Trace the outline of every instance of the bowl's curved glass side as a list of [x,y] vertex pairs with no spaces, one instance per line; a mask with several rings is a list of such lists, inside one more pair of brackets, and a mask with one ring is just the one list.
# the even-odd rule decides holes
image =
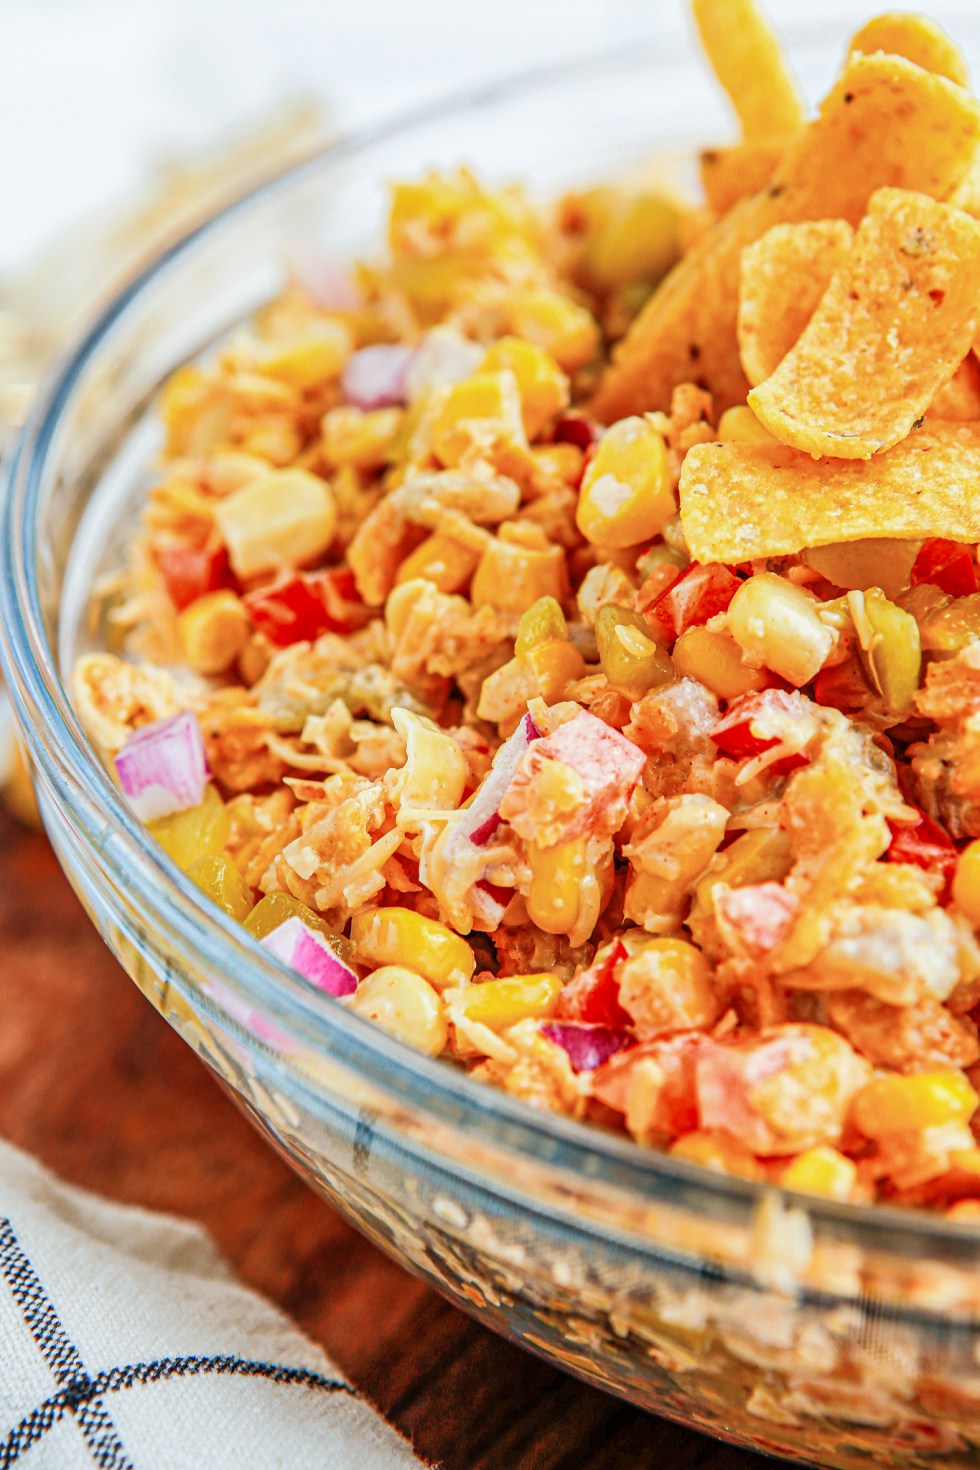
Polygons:
[[688,61],[651,92],[649,58],[630,63],[486,98],[447,121],[432,117],[302,170],[213,226],[115,306],[54,387],[22,446],[0,540],[0,609],[18,712],[37,770],[42,814],[66,871],[110,947],[152,1002],[196,1049],[296,1168],[383,1246],[495,1325],[618,1393],[740,1442],[833,1465],[917,1464],[936,1451],[957,1467],[976,1464],[980,1447],[980,1281],[977,1237],[942,1222],[796,1201],[637,1150],[622,1140],[539,1114],[400,1047],[278,972],[230,923],[208,913],[100,779],[58,679],[87,639],[88,588],[119,556],[114,536],[142,495],[153,445],[146,408],[160,380],[180,361],[204,349],[270,293],[288,242],[312,237],[339,253],[362,247],[375,234],[384,198],[377,180],[466,156],[493,177],[528,171],[548,190],[638,161],[648,139],[669,136],[680,103],[690,118],[711,92]]
[[469,1140],[402,1106],[398,1117],[343,1064],[275,1050],[287,1040],[265,1032],[265,1046],[243,1040],[245,1016],[219,1012],[211,1002],[212,978],[177,964],[132,895],[112,885],[41,784],[41,804],[48,830],[67,873],[111,949],[150,1000],[215,1073],[229,1094],[308,1182],[384,1250],[478,1317],[586,1380],[651,1410],[752,1448],[849,1470],[865,1470],[866,1464],[968,1470],[980,1455],[980,1375],[976,1327],[967,1320],[911,1319],[861,1294],[858,1258],[850,1260],[852,1296],[802,1298],[771,1269],[747,1277],[658,1244],[654,1230],[642,1245],[582,1211],[591,1192],[568,1183],[564,1209],[540,1192],[541,1181],[517,1177],[508,1189]]

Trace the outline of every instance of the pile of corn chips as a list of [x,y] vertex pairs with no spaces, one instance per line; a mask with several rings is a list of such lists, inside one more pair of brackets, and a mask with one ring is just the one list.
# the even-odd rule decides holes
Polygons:
[[703,155],[704,189],[717,217],[648,304],[621,344],[596,398],[596,411],[607,421],[638,411],[667,408],[673,387],[691,378],[712,393],[717,408],[746,403],[760,426],[757,444],[701,446],[686,459],[680,485],[682,522],[690,550],[699,561],[739,562],[857,538],[950,536],[970,543],[980,538],[980,499],[974,493],[980,433],[980,376],[973,350],[980,317],[980,107],[969,91],[964,58],[942,30],[921,15],[890,14],[869,22],[854,37],[841,75],[812,120],[807,119],[779,48],[751,0],[696,0],[694,10],[707,52],[743,126],[742,142]]

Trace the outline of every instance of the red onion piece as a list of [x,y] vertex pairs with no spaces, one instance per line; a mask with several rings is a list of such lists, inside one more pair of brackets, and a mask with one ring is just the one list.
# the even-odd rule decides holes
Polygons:
[[203,739],[197,719],[190,712],[184,711],[172,717],[143,726],[129,739],[115,757],[115,764],[122,790],[134,814],[146,824],[171,814],[196,806],[202,801],[209,774]]
[[288,255],[288,266],[296,282],[323,308],[329,311],[354,311],[363,304],[362,295],[347,270],[328,254],[311,246],[294,247]]
[[455,328],[443,326],[434,328],[425,335],[416,351],[406,377],[407,400],[414,402],[430,389],[451,385],[472,375],[478,369],[486,354],[486,348],[462,336]]
[[326,940],[294,915],[261,939],[260,943],[281,961],[296,971],[317,988],[336,998],[342,998],[354,993],[358,984],[357,976],[336,956]]
[[358,349],[348,359],[341,378],[341,389],[347,403],[365,411],[402,405],[406,399],[406,375],[416,350],[400,344],[380,344]]
[[466,810],[454,833],[455,838],[465,838],[474,845],[481,846],[493,835],[500,823],[499,806],[530,743],[542,736],[529,712],[522,719],[513,733],[497,751],[490,772],[477,792],[471,805]]
[[542,1035],[566,1051],[573,1071],[578,1072],[595,1070],[611,1057],[634,1043],[636,1038],[627,1030],[599,1025],[570,1022],[551,1022],[541,1027]]

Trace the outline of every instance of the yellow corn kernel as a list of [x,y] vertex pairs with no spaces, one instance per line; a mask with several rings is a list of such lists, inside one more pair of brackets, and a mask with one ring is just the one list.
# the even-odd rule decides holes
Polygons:
[[175,813],[148,824],[148,830],[180,869],[187,871],[200,857],[222,856],[231,831],[231,819],[220,796],[214,786],[209,784],[205,789],[204,798],[198,806]]
[[740,405],[725,410],[719,419],[717,437],[720,442],[753,443],[774,442],[773,437],[747,405]]
[[367,471],[374,471],[383,467],[388,461],[405,416],[403,410],[396,408],[387,408],[365,411],[352,406],[343,406],[332,409],[324,415],[321,426],[323,456],[331,469],[344,465]]
[[406,742],[406,763],[389,777],[391,798],[398,801],[402,814],[410,811],[455,810],[461,801],[466,782],[468,769],[462,750],[455,740],[431,720],[397,707],[391,710],[392,724]]
[[531,882],[526,898],[528,917],[538,927],[551,934],[570,934],[576,925],[583,882],[588,873],[585,837],[579,837],[549,848],[540,848],[535,843],[528,846],[527,859],[531,874]]
[[522,660],[535,678],[538,695],[550,704],[561,698],[567,686],[583,677],[586,671],[585,661],[577,648],[568,640],[554,639],[537,645],[526,653]]
[[197,673],[207,676],[223,673],[242,652],[250,637],[250,626],[248,616],[240,598],[230,590],[221,590],[200,596],[177,616],[177,630],[186,663]]
[[322,933],[330,933],[329,927],[320,915],[289,893],[279,891],[263,895],[244,922],[244,926],[256,939],[261,939],[282,925],[289,918],[296,917],[309,927]]
[[340,321],[326,320],[317,324],[316,330],[274,348],[260,359],[259,368],[261,372],[292,387],[302,390],[312,389],[339,377],[352,347],[351,335],[347,327]]
[[622,963],[618,973],[621,1003],[634,1019],[644,1035],[664,1030],[699,1029],[710,1027],[718,1018],[720,1007],[712,982],[711,966],[702,952],[687,940],[675,937],[659,937],[644,941]]
[[665,440],[643,417],[629,417],[613,425],[602,438],[584,477],[576,517],[578,527],[587,540],[598,546],[615,549],[628,547],[656,536],[677,511]]
[[396,577],[396,585],[419,578],[432,583],[442,592],[449,594],[461,591],[470,580],[479,560],[479,553],[441,532],[434,532],[402,561]]
[[520,395],[523,423],[528,439],[532,440],[568,405],[570,396],[568,379],[550,354],[542,347],[514,336],[498,339],[489,349],[479,371],[493,373],[509,369],[516,379]]
[[697,679],[720,698],[731,700],[743,694],[764,688],[767,681],[763,672],[746,664],[743,660],[740,648],[730,634],[724,631],[713,631],[702,625],[692,627],[683,632],[674,644],[672,656],[678,676]]
[[830,1146],[818,1145],[797,1156],[779,1175],[779,1184],[786,1189],[844,1201],[852,1199],[857,1181],[857,1168],[853,1161]]
[[787,834],[779,827],[762,827],[745,832],[714,858],[706,874],[697,885],[692,915],[700,915],[713,909],[711,894],[713,889],[719,882],[735,888],[771,881],[782,881],[793,866],[793,853]]
[[432,172],[420,180],[400,181],[393,186],[388,225],[389,242],[393,255],[435,255],[449,248],[489,254],[538,243],[539,228],[535,215],[518,191],[510,190],[491,191],[484,188],[467,168],[461,168],[449,173]]
[[189,879],[220,909],[237,922],[244,922],[253,908],[252,893],[236,865],[230,858],[223,856],[206,856],[195,861],[187,871]]
[[533,973],[474,984],[452,995],[451,1012],[460,1015],[468,1021],[499,1031],[528,1018],[544,1018],[552,1014],[564,984],[560,977],[547,973]]
[[434,394],[429,427],[429,440],[432,451],[444,466],[455,467],[469,452],[489,449],[497,443],[526,446],[518,384],[512,371],[503,370],[492,373],[480,372]]
[[599,348],[600,338],[598,324],[586,308],[555,291],[545,288],[529,288],[513,293],[507,306],[510,331],[546,349],[565,372],[573,372],[595,357]]
[[564,640],[568,635],[567,623],[560,604],[550,595],[538,599],[521,613],[515,644],[515,652],[519,657],[525,655],[535,646],[557,639]]
[[389,965],[376,970],[362,981],[348,1003],[350,1009],[370,1020],[381,1029],[422,1053],[433,1056],[439,1055],[445,1047],[449,1034],[444,1006],[440,996],[430,983],[410,969],[396,965]]
[[386,627],[396,640],[402,637],[417,602],[432,596],[432,585],[427,579],[416,577],[396,586],[389,594],[385,602],[384,619]]
[[244,487],[216,505],[215,517],[236,575],[247,578],[260,573],[288,569],[307,563],[326,552],[333,538],[336,525],[336,506],[330,487],[324,480],[303,470],[293,469],[273,472]]
[[975,927],[980,928],[980,838],[968,844],[959,855],[952,887],[953,898],[956,905]]
[[195,364],[186,364],[173,374],[162,390],[160,408],[167,435],[167,448],[171,453],[193,455],[206,453],[225,438],[228,432],[229,412],[227,398],[218,385]]
[[750,1179],[764,1178],[764,1172],[755,1157],[734,1140],[723,1134],[707,1131],[697,1130],[681,1135],[670,1147],[671,1156],[687,1160],[717,1172],[731,1174]]
[[964,1075],[956,1070],[908,1075],[891,1074],[875,1077],[858,1092],[852,1103],[851,1119],[862,1134],[871,1139],[887,1138],[890,1134],[919,1130],[947,1124],[966,1124],[975,1111],[980,1099]]
[[762,573],[745,580],[736,592],[727,613],[729,630],[749,661],[767,667],[797,687],[807,684],[822,668],[836,641],[835,632],[821,621],[816,602],[800,588],[775,574]]
[[587,282],[602,293],[639,281],[655,283],[662,278],[678,258],[680,251],[679,231],[680,217],[675,205],[660,195],[638,194],[620,198],[600,221],[584,252],[581,267]]
[[474,606],[488,604],[501,610],[519,613],[541,598],[549,596],[560,602],[567,596],[568,576],[564,550],[559,546],[547,544],[539,547],[521,545],[498,536],[489,542],[474,573],[471,590],[471,600]]
[[477,709],[478,718],[491,723],[512,727],[525,712],[528,702],[538,692],[534,674],[526,662],[515,657],[487,676],[482,681]]
[[565,442],[560,442],[553,444],[539,446],[531,451],[531,458],[544,475],[560,480],[571,486],[578,486],[582,476],[583,452],[575,445]]
[[451,985],[463,984],[471,980],[475,967],[475,958],[471,947],[447,926],[407,908],[393,907],[365,909],[354,916],[351,925],[351,938],[359,958],[367,965],[397,965],[410,968],[440,991]]
[[441,322],[459,292],[461,284],[480,270],[479,263],[474,256],[455,252],[448,252],[434,256],[405,256],[393,260],[386,274],[391,287],[405,295],[421,325],[431,326]]

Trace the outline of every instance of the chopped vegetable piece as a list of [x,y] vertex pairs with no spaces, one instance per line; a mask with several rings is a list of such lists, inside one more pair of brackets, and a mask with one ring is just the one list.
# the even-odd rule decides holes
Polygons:
[[223,546],[196,547],[181,544],[163,546],[155,551],[155,559],[165,583],[168,594],[178,613],[206,593],[234,587],[235,579],[231,572],[227,549]]
[[262,939],[293,917],[300,919],[308,927],[322,933],[329,933],[329,927],[323,918],[289,893],[278,891],[263,895],[244,922],[246,928],[256,939]]
[[872,588],[864,593],[853,591],[848,597],[865,671],[883,698],[889,711],[896,716],[903,716],[910,711],[921,673],[921,652],[918,626],[913,616],[888,600],[880,589]]
[[978,592],[977,564],[974,549],[956,542],[937,537],[926,542],[919,552],[911,569],[910,585],[915,586],[925,582],[934,585],[951,596],[956,597],[972,594]]
[[347,568],[333,568],[323,572],[287,574],[276,581],[246,594],[243,601],[254,628],[277,646],[284,647],[302,641],[312,641],[325,632],[348,633],[362,626],[369,616],[358,596],[353,573]]
[[214,904],[231,918],[243,923],[253,908],[252,893],[235,864],[230,858],[223,856],[205,856],[196,860],[187,870],[188,876]]
[[675,673],[671,659],[657,644],[649,622],[638,613],[611,603],[601,607],[596,617],[595,628],[598,650],[603,672],[611,685],[622,689],[636,698],[651,689],[672,681]]
[[728,568],[716,563],[704,565],[694,562],[648,607],[639,606],[657,629],[663,628],[670,639],[675,639],[692,627],[704,624],[711,618],[727,609],[739,587],[739,580]]
[[379,344],[359,349],[348,358],[341,376],[341,390],[346,402],[364,411],[369,411],[403,404],[407,397],[406,379],[415,357],[414,349],[398,344],[393,345]]
[[201,858],[223,856],[230,833],[231,821],[228,811],[216,789],[210,783],[205,789],[200,804],[149,823],[149,830],[155,839],[181,870],[187,871]]
[[622,939],[617,937],[602,956],[565,986],[558,999],[555,1013],[559,1018],[620,1029],[630,1025],[630,1017],[619,1001],[618,971],[627,952]]
[[236,491],[215,506],[215,517],[236,575],[243,578],[303,565],[324,554],[332,541],[337,523],[336,505],[330,488],[324,480],[304,470],[290,469],[271,473]]
[[608,430],[600,441],[583,479],[576,519],[583,536],[598,546],[616,548],[634,545],[657,535],[676,512],[666,448],[662,435],[643,418],[627,418]]
[[912,825],[900,825],[889,819],[891,841],[886,855],[889,861],[899,863],[909,863],[940,875],[946,886],[950,883],[957,866],[957,850],[946,832],[925,813],[919,810],[917,821]]
[[404,907],[393,906],[361,910],[352,921],[351,938],[358,957],[370,965],[399,965],[416,971],[438,990],[470,981],[475,968],[475,958],[471,947],[444,924]]
[[851,1114],[854,1125],[869,1138],[878,1139],[894,1134],[955,1123],[967,1123],[980,1103],[980,1099],[963,1074],[953,1071],[922,1072],[912,1076],[887,1075],[875,1077],[864,1086],[854,1099]]
[[142,726],[115,755],[115,765],[122,791],[135,815],[143,822],[149,823],[199,805],[203,799],[209,773],[201,729],[194,715],[186,711],[165,719]]
[[438,1055],[445,1047],[448,1035],[448,1027],[444,1005],[437,991],[421,976],[403,966],[387,965],[375,971],[361,982],[350,1003],[350,1009],[362,1015],[399,1040],[425,1055]]
[[761,573],[744,581],[735,592],[728,609],[728,628],[749,664],[766,666],[797,687],[809,683],[824,665],[836,642],[834,630],[821,620],[815,600],[795,584],[774,574]]
[[542,1027],[542,1035],[565,1051],[574,1072],[594,1071],[611,1057],[634,1043],[635,1039],[630,1031],[610,1027],[572,1022],[551,1021]]
[[260,939],[260,943],[273,955],[306,979],[318,989],[338,999],[351,995],[357,990],[358,980],[353,971],[339,960],[330,946],[318,932],[308,926],[297,916],[292,916]]

